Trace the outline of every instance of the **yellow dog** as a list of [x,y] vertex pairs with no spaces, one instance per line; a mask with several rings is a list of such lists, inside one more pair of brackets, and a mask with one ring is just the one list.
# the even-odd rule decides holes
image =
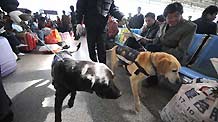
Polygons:
[[116,66],[117,68],[118,61],[119,59],[123,61],[127,64],[126,66],[127,71],[129,72],[131,76],[129,77],[132,91],[134,97],[135,107],[136,112],[139,112],[140,110],[139,88],[139,82],[143,80],[147,74],[147,76],[150,76],[157,75],[157,74],[165,76],[171,83],[174,83],[179,80],[179,70],[181,66],[178,60],[172,55],[167,53],[161,52],[154,52],[154,53],[147,51],[143,52],[139,52],[135,50],[128,47],[120,46],[115,46],[110,50],[111,52],[111,68],[114,73]]

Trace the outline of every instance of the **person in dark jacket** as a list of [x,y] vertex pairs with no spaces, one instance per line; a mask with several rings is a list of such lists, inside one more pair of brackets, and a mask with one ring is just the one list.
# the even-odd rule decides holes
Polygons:
[[138,7],[137,11],[139,12],[131,18],[129,22],[129,27],[131,28],[138,29],[142,28],[142,27],[144,23],[144,17],[142,13],[141,15],[141,7]]
[[[12,122],[13,120],[13,113],[10,107],[11,105],[12,104],[10,99],[6,93],[2,84],[1,73],[0,75],[0,122]],[[19,4],[17,0],[1,0],[0,2],[0,6],[2,10],[8,13],[10,17],[14,22],[19,24],[21,22],[21,18],[18,16],[22,14],[22,12],[18,11],[17,8]],[[4,30],[4,29],[3,25],[1,28],[0,26],[0,30]],[[1,71],[1,67],[0,69]]]
[[[150,12],[148,12],[145,16],[145,20],[146,24],[142,29],[142,31],[140,35],[148,39],[152,39],[155,38],[157,33],[159,29],[159,25],[155,19],[155,14]],[[140,45],[137,41],[136,43],[136,39],[132,37],[129,37],[126,41],[124,45],[125,45],[132,48],[137,50],[139,51],[143,51],[143,50],[142,46],[144,46],[144,45]]]
[[76,13],[74,9],[74,6],[72,5],[70,6],[71,12],[70,11],[71,18],[71,22],[72,28],[74,35],[75,39],[76,37],[75,38],[76,34]]
[[192,21],[197,24],[197,28],[196,33],[201,34],[212,34],[216,35],[217,33],[217,26],[215,22],[212,21],[215,19],[218,12],[218,7],[214,5],[210,5],[212,6],[208,6],[203,12],[201,18],[196,19],[198,20]]
[[[106,51],[105,47],[106,35],[106,27],[105,29],[108,20],[109,14],[119,20],[123,20],[124,15],[117,9],[119,8],[115,6],[114,1],[115,0],[78,0],[76,5],[77,21],[80,25],[81,24],[84,17],[84,23],[86,28],[87,34],[87,39],[89,54],[91,60],[96,62],[98,61],[102,63],[106,63]],[[97,56],[96,53],[96,48],[97,50]]]

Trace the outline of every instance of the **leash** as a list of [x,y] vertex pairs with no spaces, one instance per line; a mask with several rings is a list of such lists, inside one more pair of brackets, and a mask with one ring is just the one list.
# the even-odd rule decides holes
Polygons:
[[[37,39],[38,40],[50,51],[56,56],[63,62],[64,62],[64,59],[60,56],[54,51],[47,46],[36,34],[35,36]],[[23,28],[25,28],[28,32],[33,33],[28,25],[23,21],[21,21],[20,24]],[[80,49],[81,41],[78,46],[77,44],[77,50],[70,53],[73,53],[77,51],[78,51],[79,47]]]

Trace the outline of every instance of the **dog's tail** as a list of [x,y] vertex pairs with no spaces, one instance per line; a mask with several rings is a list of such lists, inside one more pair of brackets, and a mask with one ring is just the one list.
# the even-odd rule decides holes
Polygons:
[[118,58],[117,60],[116,51],[117,46],[115,46],[111,49],[107,51],[110,53],[111,59],[111,69],[114,73],[114,70],[117,64]]

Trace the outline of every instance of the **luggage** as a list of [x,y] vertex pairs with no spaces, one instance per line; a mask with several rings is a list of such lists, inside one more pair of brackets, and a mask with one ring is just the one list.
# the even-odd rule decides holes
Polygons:
[[14,71],[15,71],[17,63],[16,62],[16,58],[17,58],[13,51],[12,50],[7,39],[3,37],[0,36],[0,48],[1,50],[0,57],[1,75],[3,77],[8,75]]
[[45,36],[45,44],[57,44],[57,43],[62,41],[61,38],[60,34],[58,33],[57,29],[53,29],[55,30],[51,30],[51,33],[49,35]]
[[36,48],[38,40],[37,39],[36,34],[28,32],[26,32],[22,34],[19,34],[19,37],[23,43],[28,45],[29,46],[21,47],[20,50],[22,52],[30,52]]

